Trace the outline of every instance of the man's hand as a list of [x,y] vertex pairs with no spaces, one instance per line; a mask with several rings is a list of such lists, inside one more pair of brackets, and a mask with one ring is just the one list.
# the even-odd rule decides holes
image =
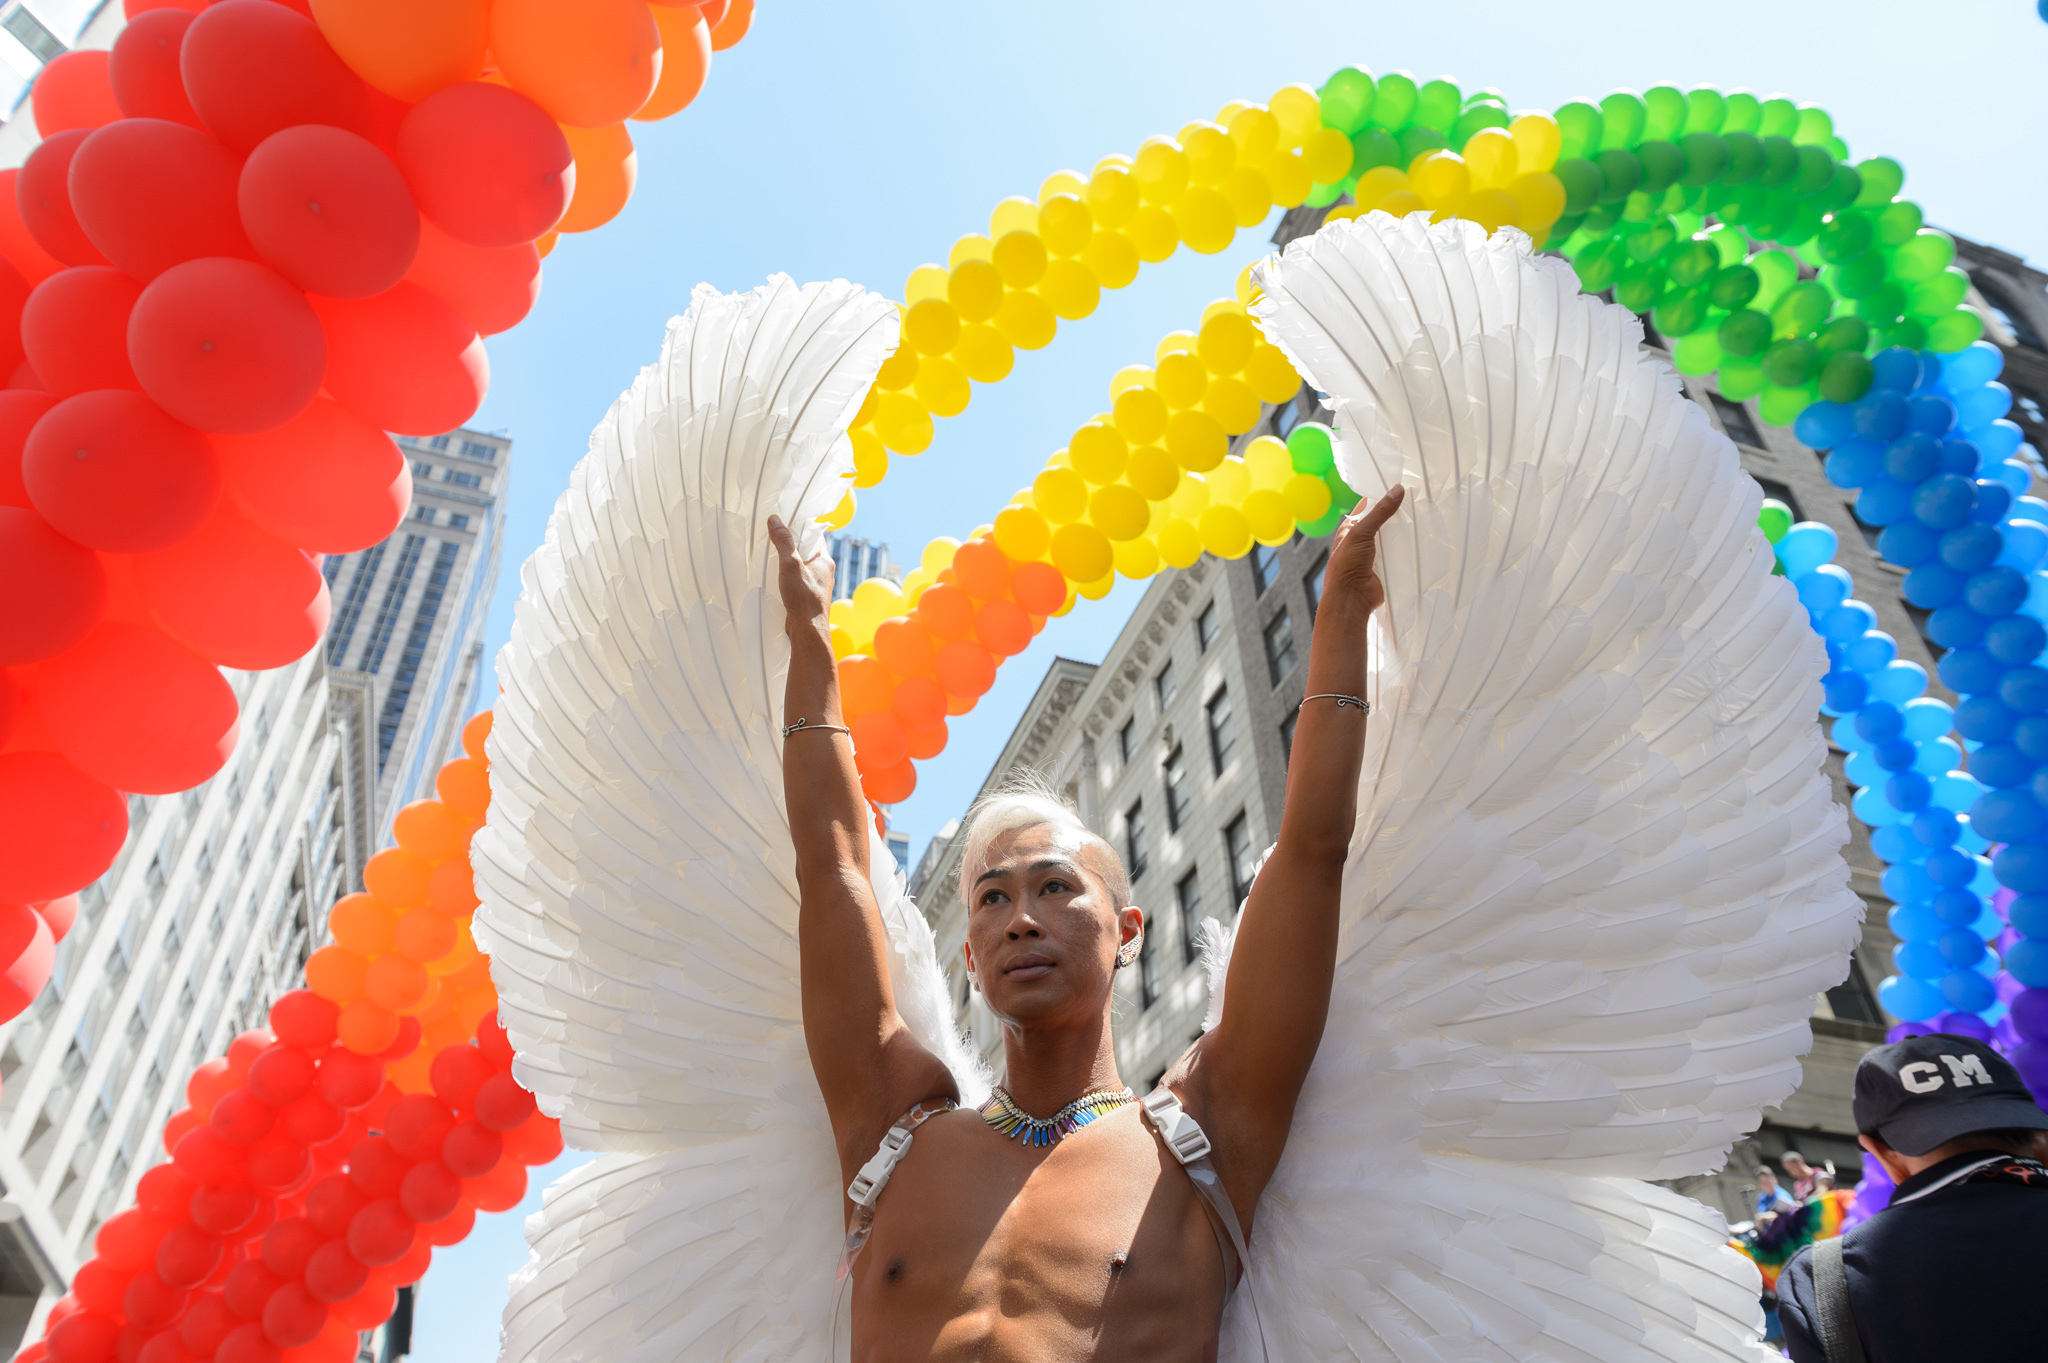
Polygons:
[[1344,519],[1334,534],[1325,586],[1325,597],[1353,602],[1368,614],[1385,602],[1385,588],[1377,570],[1376,533],[1405,501],[1405,488],[1397,484],[1377,501],[1360,507]]
[[829,614],[835,570],[830,559],[822,552],[807,560],[798,558],[794,534],[779,517],[771,515],[767,520],[768,534],[779,559],[779,587],[786,614],[786,630],[793,639],[802,631],[816,631],[829,634]]

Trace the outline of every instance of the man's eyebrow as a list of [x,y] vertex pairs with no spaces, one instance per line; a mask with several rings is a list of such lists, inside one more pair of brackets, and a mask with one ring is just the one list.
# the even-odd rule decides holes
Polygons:
[[[1052,868],[1068,868],[1079,870],[1078,866],[1071,858],[1044,858],[1032,863],[1023,869],[1029,874]],[[1012,869],[1006,866],[989,868],[979,875],[974,883],[978,885],[985,880],[1008,873]]]

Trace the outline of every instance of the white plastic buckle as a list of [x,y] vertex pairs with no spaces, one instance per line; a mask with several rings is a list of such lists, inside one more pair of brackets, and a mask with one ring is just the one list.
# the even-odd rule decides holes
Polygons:
[[1200,1125],[1189,1115],[1171,1091],[1162,1086],[1146,1096],[1141,1102],[1162,1138],[1180,1163],[1187,1165],[1208,1155],[1212,1147]]
[[855,1205],[871,1209],[896,1166],[913,1140],[913,1130],[902,1126],[894,1126],[885,1134],[876,1153],[862,1168],[848,1187],[847,1196]]

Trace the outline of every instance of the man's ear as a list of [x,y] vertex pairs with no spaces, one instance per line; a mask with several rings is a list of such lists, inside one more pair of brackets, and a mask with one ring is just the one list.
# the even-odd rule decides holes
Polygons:
[[1877,1137],[1860,1133],[1858,1137],[1859,1144],[1883,1166],[1895,1184],[1900,1183],[1912,1175],[1910,1170],[1894,1149]]
[[1118,921],[1120,942],[1129,942],[1141,934],[1146,928],[1146,915],[1142,909],[1134,905],[1128,905],[1118,911]]

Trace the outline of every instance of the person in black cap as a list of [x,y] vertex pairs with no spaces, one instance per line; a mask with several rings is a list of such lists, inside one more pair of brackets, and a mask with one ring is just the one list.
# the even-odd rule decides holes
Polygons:
[[2048,1237],[2048,1113],[2036,1105],[2014,1066],[1987,1045],[1964,1035],[1930,1034],[1872,1050],[1856,1072],[1853,1108],[1862,1146],[1898,1183],[1889,1207],[1841,1236],[1803,1249],[1788,1262],[1777,1283],[1786,1348],[1796,1363],[1917,1363],[1942,1359],[2013,1359],[2048,1356],[2040,1318],[2024,1305],[2040,1290],[2039,1257]]

